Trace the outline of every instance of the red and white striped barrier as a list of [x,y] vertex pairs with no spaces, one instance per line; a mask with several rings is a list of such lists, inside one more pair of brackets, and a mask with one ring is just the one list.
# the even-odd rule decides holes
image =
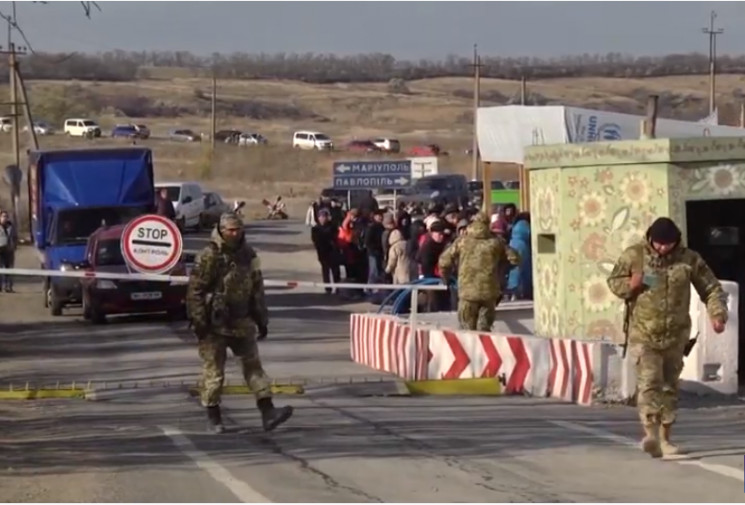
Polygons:
[[591,405],[593,398],[593,346],[602,344],[589,343],[560,339],[547,339],[526,335],[505,335],[436,328],[423,323],[416,328],[416,338],[412,338],[408,322],[390,315],[370,314],[352,314],[351,319],[351,356],[354,361],[374,369],[394,374],[406,380],[439,380],[499,377],[505,385],[504,392],[508,394],[525,394],[537,397],[551,397],[582,405]]
[[593,346],[599,344],[563,339],[551,339],[549,343],[550,349],[550,369],[548,379],[548,386],[549,396],[582,405],[591,405],[593,398],[594,377],[593,372]]
[[507,394],[528,394],[534,396],[543,396],[547,390],[548,368],[545,340],[524,336],[511,336],[452,330],[430,330],[429,339],[431,357],[428,361],[428,378],[433,379],[464,379],[502,377],[505,385],[504,390]]
[[400,324],[394,317],[370,317],[360,314],[352,314],[351,319],[351,356],[353,361],[365,364],[375,369],[392,373],[406,380],[425,380],[427,375],[426,362],[420,358],[427,352],[428,330],[416,330],[416,335],[412,335],[410,326]]

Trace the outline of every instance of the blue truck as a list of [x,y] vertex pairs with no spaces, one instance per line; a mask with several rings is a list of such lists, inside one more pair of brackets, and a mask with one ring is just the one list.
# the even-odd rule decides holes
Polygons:
[[[88,237],[104,223],[108,225],[123,224],[140,215],[155,211],[154,173],[151,150],[146,147],[65,150],[45,150],[29,152],[28,189],[32,240],[38,255],[41,269],[53,271],[71,271],[79,269],[84,260]],[[59,316],[66,306],[79,306],[82,302],[81,284],[77,278],[46,277],[43,282],[44,306],[55,316]]]

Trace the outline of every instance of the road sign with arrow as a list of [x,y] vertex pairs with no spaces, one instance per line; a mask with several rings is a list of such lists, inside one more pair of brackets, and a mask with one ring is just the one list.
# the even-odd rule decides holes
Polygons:
[[333,167],[333,184],[334,188],[350,190],[359,189],[380,189],[397,190],[409,187],[412,181],[411,160],[377,160],[375,161],[352,161],[334,162]]

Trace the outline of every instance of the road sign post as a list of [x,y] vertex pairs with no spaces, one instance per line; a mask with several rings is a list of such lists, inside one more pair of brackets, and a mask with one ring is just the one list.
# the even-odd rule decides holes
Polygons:
[[401,190],[410,186],[412,178],[411,160],[403,160],[379,161],[352,161],[334,162],[333,167],[333,187],[337,189],[345,189],[349,191],[356,189],[378,189]]
[[183,238],[176,224],[167,218],[157,215],[151,214],[138,217],[129,222],[123,232],[121,242],[122,254],[128,266],[139,273],[148,274],[164,274],[176,266],[180,260],[183,250]]

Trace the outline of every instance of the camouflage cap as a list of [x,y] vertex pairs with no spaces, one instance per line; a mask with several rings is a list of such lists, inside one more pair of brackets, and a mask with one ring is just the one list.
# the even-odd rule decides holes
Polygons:
[[484,212],[480,211],[473,216],[472,221],[477,222],[481,222],[486,224],[490,224],[490,219],[488,215]]
[[227,212],[220,215],[219,228],[223,229],[232,228],[238,228],[242,229],[244,225],[242,221],[238,215],[232,212]]

